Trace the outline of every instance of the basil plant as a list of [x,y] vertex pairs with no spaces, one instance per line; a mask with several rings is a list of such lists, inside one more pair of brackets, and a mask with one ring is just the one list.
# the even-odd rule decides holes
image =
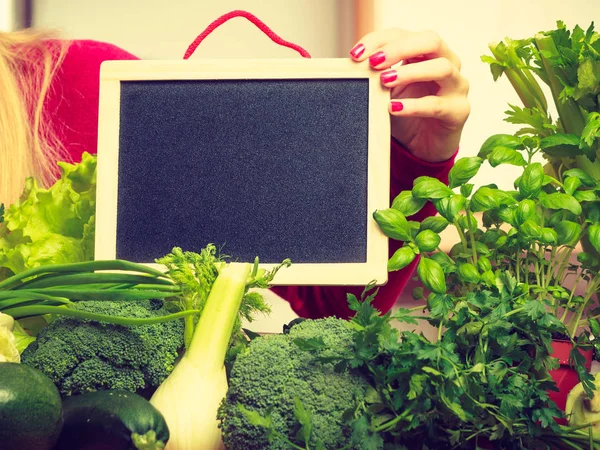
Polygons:
[[[549,311],[564,327],[564,333],[572,339],[582,330],[591,330],[594,335],[600,335],[600,310],[595,303],[595,294],[600,286],[598,253],[581,252],[572,260],[575,247],[585,238],[600,254],[600,220],[599,183],[580,168],[567,170],[560,181],[546,174],[541,163],[531,161],[539,147],[530,138],[495,134],[484,143],[478,156],[458,159],[449,174],[449,185],[429,177],[416,178],[412,189],[400,193],[388,209],[375,211],[373,215],[380,228],[389,238],[404,241],[403,245],[388,261],[388,271],[399,270],[407,266],[420,254],[416,275],[430,292],[427,298],[429,306],[462,298],[470,292],[491,291],[508,292],[521,298],[533,321],[539,311]],[[485,162],[493,167],[506,164],[523,167],[523,172],[514,182],[514,190],[505,191],[492,184],[476,187],[471,181]],[[440,248],[441,234],[447,227],[455,227],[456,242],[447,253]],[[409,218],[422,209],[427,202],[432,202],[439,214],[418,223]]]

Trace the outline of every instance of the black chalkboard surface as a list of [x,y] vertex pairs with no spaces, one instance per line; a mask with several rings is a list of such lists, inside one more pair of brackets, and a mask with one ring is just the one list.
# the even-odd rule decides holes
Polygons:
[[[101,90],[96,258],[117,258],[150,264],[176,246],[195,252],[212,242],[236,260],[253,261],[256,255],[266,266],[290,258],[293,264],[277,282],[303,284],[361,284],[376,279],[385,281],[387,242],[373,226],[371,214],[376,209],[387,206],[389,182],[389,129],[382,132],[373,127],[374,85],[371,72],[337,73],[318,71],[307,76],[306,68],[293,76],[265,77],[264,71],[241,75],[238,70],[219,76],[192,77],[176,63],[170,76],[152,66],[139,66],[140,61],[103,64]],[[212,73],[206,68],[198,68],[198,73]],[[386,114],[386,105],[378,105]]]

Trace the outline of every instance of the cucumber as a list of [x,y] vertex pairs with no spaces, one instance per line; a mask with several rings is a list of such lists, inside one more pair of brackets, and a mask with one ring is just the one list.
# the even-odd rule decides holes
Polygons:
[[52,449],[58,438],[62,425],[62,407],[60,395],[56,387],[48,377],[37,369],[18,363],[0,362],[0,449],[13,449],[46,450]]
[[55,450],[163,450],[169,438],[169,431],[163,415],[145,399],[137,394],[123,390],[104,390],[66,397],[63,402],[63,411],[64,425]]

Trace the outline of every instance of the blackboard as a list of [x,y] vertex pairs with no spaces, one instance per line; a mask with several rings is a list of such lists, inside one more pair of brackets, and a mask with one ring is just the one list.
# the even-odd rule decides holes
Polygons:
[[[277,60],[231,65],[221,60],[198,67],[199,62],[110,62],[102,65],[101,86],[96,259],[118,258],[150,264],[176,246],[195,252],[212,242],[235,260],[253,261],[256,255],[267,267],[290,257],[293,265],[274,280],[279,284],[363,284],[373,280],[386,281],[387,242],[373,223],[372,211],[387,206],[389,183],[389,128],[385,98],[373,72],[348,61]],[[383,123],[374,127],[374,115]]]

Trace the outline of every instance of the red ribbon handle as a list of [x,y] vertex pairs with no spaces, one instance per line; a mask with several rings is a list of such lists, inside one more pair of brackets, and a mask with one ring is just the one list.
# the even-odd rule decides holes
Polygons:
[[269,37],[274,42],[285,47],[291,48],[299,53],[303,57],[310,58],[310,54],[305,49],[298,45],[290,42],[283,39],[272,30],[263,22],[251,13],[243,10],[235,10],[221,16],[215,20],[191,43],[186,52],[183,59],[188,59],[194,52],[202,41],[213,31],[228,20],[235,17],[243,17],[250,21]]

